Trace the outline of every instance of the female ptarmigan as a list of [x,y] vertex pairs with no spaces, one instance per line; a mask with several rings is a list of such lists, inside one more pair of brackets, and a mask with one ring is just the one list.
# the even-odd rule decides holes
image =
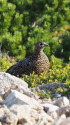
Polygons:
[[44,42],[38,42],[35,46],[34,53],[30,56],[26,58],[21,60],[9,68],[6,72],[16,76],[21,76],[23,74],[27,74],[28,75],[34,71],[36,74],[39,74],[43,72],[48,72],[49,68],[49,62],[48,57],[44,54],[43,49],[47,46],[49,45]]

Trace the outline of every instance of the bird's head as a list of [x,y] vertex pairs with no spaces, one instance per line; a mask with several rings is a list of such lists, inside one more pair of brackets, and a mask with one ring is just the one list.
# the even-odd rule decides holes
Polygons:
[[35,47],[34,51],[37,52],[41,51],[42,50],[46,47],[49,46],[48,44],[42,41],[43,42],[38,42],[35,46]]

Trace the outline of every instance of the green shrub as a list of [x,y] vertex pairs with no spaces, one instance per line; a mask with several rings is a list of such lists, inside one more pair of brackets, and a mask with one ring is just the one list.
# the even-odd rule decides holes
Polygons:
[[56,50],[55,55],[60,58],[61,58],[65,59],[63,60],[67,62],[70,61],[70,33],[63,33],[65,34],[61,34],[59,37],[59,44]]
[[0,72],[4,72],[11,66],[15,63],[15,61],[13,57],[9,57],[6,53],[0,53]]
[[38,92],[36,91],[33,92],[38,95],[39,96],[41,97],[39,98],[53,98],[53,97],[52,93],[48,90],[44,91],[46,90],[39,90]]
[[[70,15],[69,17],[70,10],[69,6],[70,2],[65,0],[53,0],[55,1],[49,0],[19,0],[21,1],[15,0],[0,0],[0,44],[2,44],[2,52],[8,52],[9,56],[13,56],[17,58],[17,60],[24,58],[25,58],[26,54],[27,56],[30,55],[33,51],[34,44],[41,40],[43,40],[48,43],[50,47],[49,47],[45,49],[45,53],[50,57],[50,55],[55,54],[57,58],[58,56],[63,58],[67,60],[69,60],[69,57],[66,58],[66,52],[69,56],[69,52],[67,52],[62,44],[60,47],[58,40],[55,40],[51,37],[55,37],[53,36],[55,30],[57,32],[62,26],[62,28],[65,26],[69,26],[70,20]],[[64,51],[61,55],[61,50],[64,49]],[[69,29],[66,30],[69,32]],[[60,52],[60,53],[58,52],[59,50]],[[63,39],[65,39],[64,37]],[[67,38],[66,39],[67,41]],[[69,43],[68,44],[69,46]]]

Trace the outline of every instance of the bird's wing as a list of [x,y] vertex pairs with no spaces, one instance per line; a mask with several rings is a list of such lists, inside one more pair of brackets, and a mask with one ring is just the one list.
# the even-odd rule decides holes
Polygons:
[[31,71],[28,71],[31,69],[29,68],[33,66],[31,66],[32,64],[32,63],[29,58],[24,58],[26,59],[21,60],[17,63],[10,67],[6,72],[14,75],[25,74],[29,74],[27,73]]

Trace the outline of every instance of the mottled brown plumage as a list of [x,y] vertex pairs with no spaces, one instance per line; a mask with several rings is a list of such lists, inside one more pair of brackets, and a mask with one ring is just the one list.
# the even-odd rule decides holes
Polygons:
[[44,42],[40,42],[35,45],[34,53],[30,56],[27,58],[21,60],[9,68],[6,72],[16,76],[18,75],[21,76],[23,74],[27,74],[28,75],[34,71],[36,74],[39,74],[43,72],[48,72],[49,68],[49,62],[48,57],[44,54],[43,49],[47,46],[49,45]]

